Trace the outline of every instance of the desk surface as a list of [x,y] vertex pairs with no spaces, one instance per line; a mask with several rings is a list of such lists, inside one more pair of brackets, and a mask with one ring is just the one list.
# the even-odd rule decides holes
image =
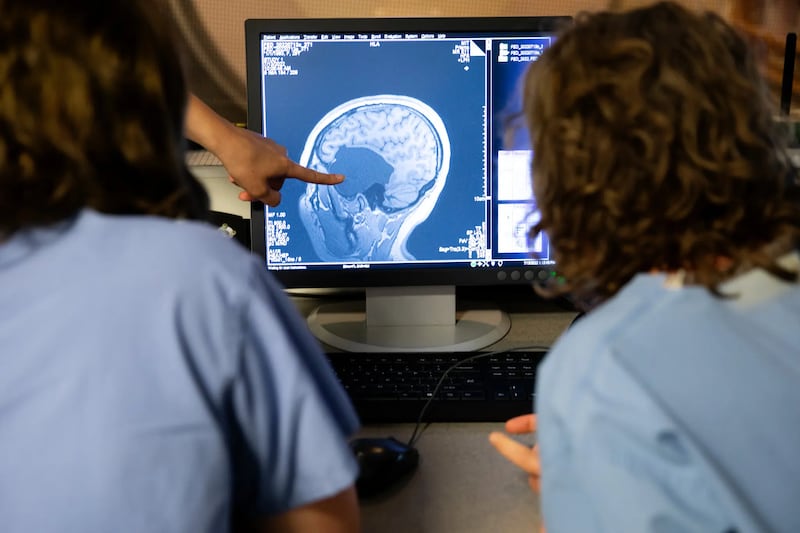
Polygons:
[[[488,441],[489,432],[503,429],[503,423],[436,423],[426,426],[416,444],[421,457],[418,468],[408,480],[380,497],[362,502],[363,533],[426,533],[430,532],[495,533],[535,532],[539,521],[538,500],[529,488],[525,475],[494,451]],[[576,314],[535,299],[532,293],[530,302],[517,300],[499,305],[510,314],[512,325],[507,336],[489,348],[501,350],[535,344],[550,345],[568,326]],[[407,442],[413,430],[413,424],[366,425],[358,436],[391,437]],[[306,314],[318,303],[312,298],[294,298],[302,313]],[[533,444],[531,436],[520,441]]]
[[[462,533],[490,532],[495,533],[534,532],[539,519],[537,499],[528,486],[526,476],[494,451],[487,438],[491,431],[502,429],[502,423],[435,423],[426,428],[416,444],[421,457],[418,468],[405,484],[398,485],[388,493],[374,499],[361,502],[363,533],[457,532]],[[413,429],[412,424],[380,425],[367,426],[361,431],[362,435],[384,437],[390,435],[407,442]]]

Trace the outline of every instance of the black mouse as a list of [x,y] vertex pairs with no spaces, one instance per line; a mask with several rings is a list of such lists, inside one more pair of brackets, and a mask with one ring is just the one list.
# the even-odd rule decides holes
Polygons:
[[350,445],[356,457],[360,470],[356,483],[356,488],[360,498],[369,498],[381,494],[401,480],[406,478],[409,473],[415,470],[419,460],[419,454],[416,449],[395,439],[391,438],[358,438],[351,441]]

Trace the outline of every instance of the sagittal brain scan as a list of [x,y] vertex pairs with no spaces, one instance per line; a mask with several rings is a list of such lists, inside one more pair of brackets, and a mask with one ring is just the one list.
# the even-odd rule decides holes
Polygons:
[[433,109],[418,99],[400,95],[376,95],[352,99],[333,109],[320,120],[307,139],[300,163],[315,170],[347,175],[346,181],[334,187],[309,184],[299,201],[300,216],[318,256],[326,261],[369,261],[414,260],[405,244],[411,231],[430,214],[446,182],[450,161],[450,141],[443,121]]
[[290,158],[319,172],[344,174],[346,180],[335,186],[311,184],[288,179],[281,191],[283,199],[279,206],[267,209],[265,225],[266,256],[269,268],[281,270],[383,268],[434,266],[472,268],[502,266],[503,260],[547,260],[548,242],[528,242],[525,237],[534,206],[530,184],[530,152],[526,138],[513,146],[504,144],[500,126],[505,114],[516,114],[517,86],[527,64],[536,58],[550,37],[488,37],[418,32],[310,33],[264,34],[260,45],[261,65],[262,131],[286,146]]

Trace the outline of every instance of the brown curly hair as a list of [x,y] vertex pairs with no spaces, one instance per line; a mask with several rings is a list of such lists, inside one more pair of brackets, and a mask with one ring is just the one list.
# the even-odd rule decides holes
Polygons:
[[190,175],[184,163],[183,117],[188,96],[178,50],[157,4],[149,1],[122,2],[41,0],[12,1],[0,0],[0,187],[0,238],[24,228],[50,224],[70,217],[86,206],[108,213],[147,214],[196,218],[204,216],[208,201],[202,188]]
[[[580,302],[608,299],[639,272],[687,270],[693,283],[703,285],[718,294],[718,284],[739,271],[758,266],[785,280],[795,280],[797,275],[778,266],[770,243],[795,243],[800,233],[800,213],[788,158],[776,130],[767,93],[746,43],[727,23],[713,13],[695,14],[676,4],[666,2],[624,13],[582,14],[530,68],[525,82],[524,113],[532,138],[534,187],[542,217],[532,232],[546,231],[552,241],[562,284],[544,288],[547,294],[571,294]],[[721,257],[729,266],[720,268]]]

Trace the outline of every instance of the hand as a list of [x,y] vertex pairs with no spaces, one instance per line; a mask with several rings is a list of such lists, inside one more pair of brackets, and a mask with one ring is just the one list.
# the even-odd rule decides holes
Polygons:
[[249,130],[238,128],[223,118],[194,95],[190,95],[185,119],[185,133],[187,137],[213,153],[219,158],[230,175],[231,181],[245,190],[238,195],[242,201],[252,201],[259,200],[273,207],[279,205],[281,198],[280,190],[286,178],[296,178],[309,183],[336,184],[343,182],[344,176],[333,174],[323,174],[301,166],[288,158],[286,149],[273,141]]
[[259,200],[272,207],[277,206],[281,200],[280,190],[286,178],[296,178],[306,182],[331,185],[341,183],[345,177],[338,174],[324,174],[299,165],[288,158],[286,149],[272,140],[249,130],[236,128],[235,139],[231,139],[216,153],[231,176],[229,180],[244,189],[239,195],[240,200],[247,201]]
[[[489,435],[489,442],[505,457],[528,474],[529,485],[536,495],[540,494],[541,488],[540,480],[541,470],[538,445],[531,447],[522,444],[499,432],[494,432]],[[535,413],[512,418],[506,422],[505,429],[509,434],[527,434],[536,431],[537,422]],[[539,533],[546,533],[544,523],[540,521]]]
[[[524,445],[500,432],[494,432],[489,435],[489,441],[504,457],[527,473],[529,485],[536,494],[540,493],[540,482],[541,470],[538,445],[531,447]],[[530,414],[512,418],[506,422],[505,429],[509,434],[526,434],[536,432],[536,415]]]

